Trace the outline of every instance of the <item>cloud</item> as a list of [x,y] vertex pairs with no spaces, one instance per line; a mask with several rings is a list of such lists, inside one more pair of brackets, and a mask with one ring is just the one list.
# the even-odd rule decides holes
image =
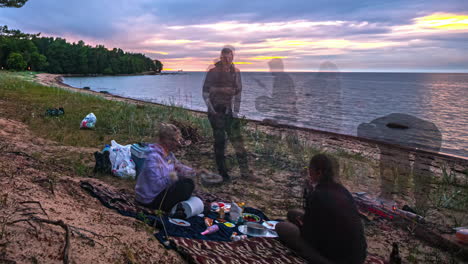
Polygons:
[[[467,23],[468,5],[463,1],[453,0],[441,1],[429,0],[399,1],[330,1],[322,0],[310,1],[288,0],[252,1],[240,0],[235,3],[231,1],[209,0],[201,2],[193,0],[137,0],[133,1],[115,0],[102,0],[64,1],[42,0],[30,1],[22,9],[0,9],[0,22],[30,33],[41,32],[45,35],[64,37],[71,41],[83,40],[90,45],[103,44],[110,48],[119,47],[127,51],[144,53],[148,56],[162,60],[166,67],[187,70],[204,70],[219,57],[219,52],[224,45],[231,44],[236,48],[236,60],[244,70],[266,69],[264,61],[274,58],[282,58],[291,69],[312,69],[310,65],[325,59],[344,64],[345,68],[352,69],[354,63],[356,69],[370,68],[403,67],[423,68],[427,65],[467,69],[466,54],[465,42],[468,36]],[[437,60],[431,60],[436,53]]]

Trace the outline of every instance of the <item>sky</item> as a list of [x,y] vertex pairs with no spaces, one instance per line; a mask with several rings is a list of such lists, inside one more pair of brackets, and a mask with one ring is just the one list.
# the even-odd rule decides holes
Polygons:
[[117,47],[129,52],[143,53],[149,57],[162,61],[166,70],[205,71],[217,59],[223,46],[230,45],[235,48],[235,62],[242,71],[268,71],[268,61],[274,58],[282,58],[286,71],[318,71],[322,62],[332,62],[340,71],[395,72],[468,72],[468,3],[464,0],[410,0],[381,0],[341,1],[319,0],[239,0],[235,1],[213,0],[196,1],[192,0],[66,0],[29,0],[23,8],[0,8],[0,25],[30,33],[42,32],[42,36],[61,37],[72,43],[81,40],[92,46],[102,44],[110,49]]

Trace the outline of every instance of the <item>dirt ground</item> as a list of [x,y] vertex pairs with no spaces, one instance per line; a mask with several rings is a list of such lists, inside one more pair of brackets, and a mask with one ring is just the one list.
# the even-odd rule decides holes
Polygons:
[[[38,137],[31,132],[25,124],[16,120],[6,119],[2,110],[9,106],[0,100],[0,183],[2,187],[0,191],[0,263],[61,263],[64,245],[65,231],[61,227],[45,223],[31,222],[12,222],[23,219],[32,213],[38,217],[55,221],[60,220],[73,227],[80,232],[71,232],[69,255],[70,263],[183,263],[184,261],[176,252],[165,250],[153,236],[155,230],[132,218],[123,216],[105,207],[97,200],[91,197],[80,188],[79,183],[81,178],[61,161],[66,157],[82,157],[82,163],[90,167],[94,166],[92,153],[99,149],[62,146],[55,142]],[[291,172],[284,168],[272,168],[263,164],[264,158],[251,152],[248,159],[255,163],[256,174],[263,179],[262,183],[250,183],[234,177],[233,183],[210,189],[197,185],[198,189],[225,197],[229,200],[246,202],[249,206],[259,208],[272,218],[282,218],[289,208],[300,206],[303,176],[300,172]],[[402,258],[408,263],[458,263],[447,253],[431,247],[415,238],[410,232],[392,227],[387,221],[371,221],[365,225],[369,253],[386,258],[390,255],[393,242],[399,242]],[[346,170],[351,170],[357,178],[343,178],[342,183],[352,191],[360,191],[364,189],[373,195],[378,193],[378,189],[368,186],[378,186],[378,180],[374,176],[376,167],[358,159]],[[214,170],[214,158],[211,141],[204,141],[176,153],[177,157],[194,167]],[[59,84],[56,75],[40,74],[37,78],[41,83],[87,93],[96,93]],[[116,187],[133,190],[133,182],[109,177],[99,179]],[[137,103],[141,103],[134,100],[104,95],[108,99]],[[39,202],[44,210],[41,210],[38,203],[21,203],[30,201]],[[233,157],[232,151],[228,152],[228,159]],[[317,136],[316,142],[323,140]],[[239,175],[235,169],[232,174]],[[376,153],[371,151],[370,156]]]

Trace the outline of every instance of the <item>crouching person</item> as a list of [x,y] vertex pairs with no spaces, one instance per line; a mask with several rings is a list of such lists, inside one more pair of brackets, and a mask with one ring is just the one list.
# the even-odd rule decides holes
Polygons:
[[185,165],[178,161],[172,152],[178,149],[182,143],[182,137],[180,131],[176,126],[169,124],[162,124],[158,132],[157,143],[149,144],[150,150],[147,156],[141,172],[137,179],[135,190],[137,202],[147,207],[154,209],[160,209],[168,213],[173,206],[182,201],[189,199],[194,189],[194,182],[192,179],[196,174],[195,170]]
[[288,221],[277,224],[276,229],[280,239],[288,246],[311,263],[339,263],[360,264],[365,262],[367,247],[362,223],[352,196],[347,189],[335,181],[335,177],[338,171],[338,163],[332,158],[323,154],[317,154],[311,160],[309,166],[309,175],[305,198],[305,205],[303,209],[295,209],[288,212]]

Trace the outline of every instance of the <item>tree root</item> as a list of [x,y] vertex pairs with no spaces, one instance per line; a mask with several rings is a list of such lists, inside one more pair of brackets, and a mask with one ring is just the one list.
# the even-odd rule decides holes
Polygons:
[[[122,243],[118,237],[112,235],[110,236],[102,235],[92,231],[83,228],[77,227],[67,224],[62,220],[51,220],[39,201],[23,201],[18,203],[22,205],[31,204],[37,204],[41,210],[41,214],[44,214],[49,219],[40,218],[36,216],[39,213],[35,212],[28,212],[28,210],[32,210],[36,208],[28,207],[22,208],[18,208],[13,212],[6,217],[3,222],[4,226],[11,225],[22,222],[26,222],[30,226],[32,227],[37,238],[39,235],[37,226],[34,225],[33,222],[40,223],[44,223],[58,226],[62,227],[65,231],[65,236],[64,240],[65,244],[62,253],[63,264],[69,264],[70,235],[75,234],[84,239],[87,240],[89,245],[94,246],[97,244],[104,246],[103,244],[96,241],[91,237],[86,234],[87,233],[101,239],[108,238],[112,238],[116,240],[120,243]],[[28,217],[15,220],[10,220],[15,214]]]

